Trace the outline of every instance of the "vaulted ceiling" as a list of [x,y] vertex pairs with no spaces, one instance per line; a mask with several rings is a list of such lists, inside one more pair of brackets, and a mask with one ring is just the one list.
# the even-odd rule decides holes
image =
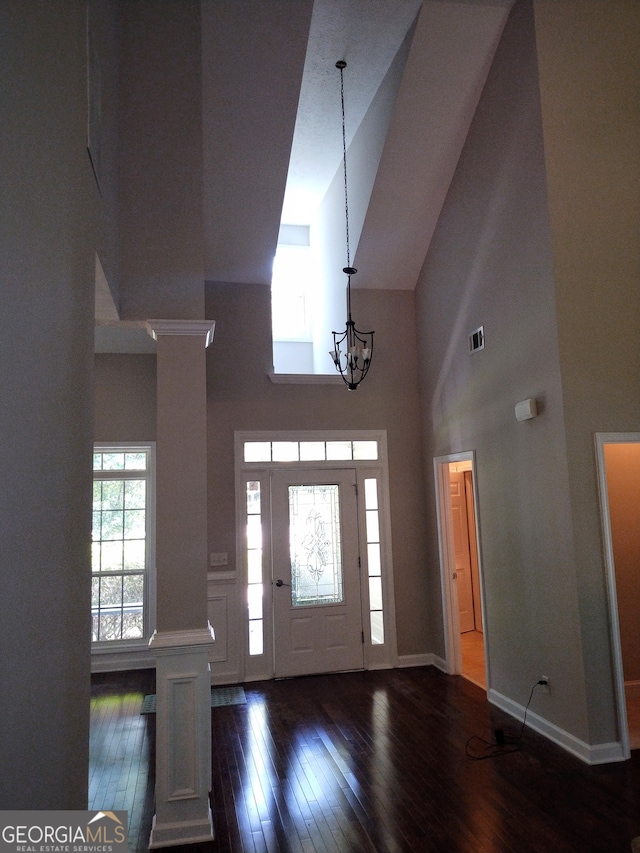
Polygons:
[[357,249],[358,287],[412,289],[416,282],[503,27],[513,0],[316,0],[313,4],[252,0],[203,3],[203,69],[205,276],[209,280],[268,283],[280,221],[307,224],[342,162],[339,74],[334,62],[345,58],[345,102],[348,142],[354,135],[408,33],[411,41]]

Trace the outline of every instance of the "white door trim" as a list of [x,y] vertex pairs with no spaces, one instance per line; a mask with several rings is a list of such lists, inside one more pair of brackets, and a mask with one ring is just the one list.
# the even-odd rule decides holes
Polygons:
[[473,497],[474,501],[476,534],[478,547],[478,564],[480,579],[480,603],[483,623],[487,692],[490,686],[490,669],[488,653],[488,623],[485,610],[484,581],[482,565],[478,494],[475,455],[474,450],[434,458],[434,471],[438,535],[445,648],[445,661],[448,674],[460,674],[462,670],[462,661],[457,589],[454,579],[455,569],[455,552],[451,503],[451,492],[449,470],[450,463],[470,461],[472,466]]
[[640,443],[640,433],[595,433],[596,466],[601,517],[607,598],[614,676],[616,713],[623,759],[630,759],[630,751],[621,642],[613,545],[612,540],[604,448],[606,444]]
[[[236,513],[236,576],[240,588],[246,589],[246,527],[245,522],[246,500],[246,478],[261,480],[264,499],[263,512],[269,516],[269,525],[263,525],[263,541],[264,623],[265,647],[263,655],[250,657],[247,646],[248,616],[245,608],[238,616],[242,635],[239,639],[241,664],[240,679],[250,681],[268,679],[274,677],[272,605],[272,577],[270,532],[271,510],[268,493],[269,472],[279,468],[324,469],[352,468],[356,470],[358,489],[358,506],[360,551],[363,562],[362,589],[363,621],[368,624],[369,593],[364,570],[366,563],[366,547],[364,497],[364,482],[367,477],[377,477],[379,485],[378,493],[383,585],[384,643],[373,645],[365,627],[364,664],[366,670],[392,668],[398,665],[389,489],[387,434],[385,430],[337,430],[311,431],[296,430],[292,431],[235,431]],[[378,445],[378,458],[374,460],[347,459],[343,460],[329,459],[325,461],[244,462],[244,442],[276,442],[343,441],[376,441]],[[239,595],[239,605],[245,603],[246,596]]]

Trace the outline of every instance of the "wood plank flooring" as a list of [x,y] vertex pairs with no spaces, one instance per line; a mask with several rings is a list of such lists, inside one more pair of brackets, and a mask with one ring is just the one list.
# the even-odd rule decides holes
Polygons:
[[[432,667],[364,672],[245,684],[247,704],[212,709],[212,804],[216,837],[212,844],[184,847],[190,853],[480,853],[630,853],[632,839],[640,834],[640,753],[635,752],[629,762],[590,768],[529,730],[525,730],[521,750],[497,756],[477,738],[492,742],[494,728],[503,728],[508,738],[519,734],[520,724],[487,704],[485,692],[464,678],[447,676]],[[146,850],[153,811],[154,716],[139,716],[143,694],[154,691],[151,672],[94,676],[91,738],[91,808],[130,809],[130,850]]]
[[106,673],[92,676],[89,787],[89,808],[104,810],[127,810],[129,814],[129,846],[132,851],[147,850],[154,807],[155,767],[155,715],[140,715],[143,696],[155,692],[155,670],[146,670],[127,673]]
[[482,633],[478,631],[465,632],[460,635],[462,659],[462,675],[476,684],[486,690],[486,672],[485,661],[484,638]]

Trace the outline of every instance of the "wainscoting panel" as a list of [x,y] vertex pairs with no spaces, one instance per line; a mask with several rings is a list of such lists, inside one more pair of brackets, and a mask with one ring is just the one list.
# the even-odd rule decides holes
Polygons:
[[210,572],[208,576],[207,597],[207,611],[208,619],[214,630],[215,640],[208,656],[211,668],[211,684],[236,684],[242,680],[241,665],[241,644],[240,629],[242,609],[240,598],[240,589],[235,571]]

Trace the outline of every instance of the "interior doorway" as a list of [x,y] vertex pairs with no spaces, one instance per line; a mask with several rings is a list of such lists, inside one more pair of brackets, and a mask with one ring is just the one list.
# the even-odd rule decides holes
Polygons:
[[486,690],[487,686],[487,652],[484,637],[484,625],[481,566],[478,538],[477,501],[474,473],[474,454],[470,452],[435,459],[435,467],[440,551],[447,666],[450,673],[459,674]]
[[640,629],[640,526],[637,521],[640,516],[640,434],[607,434],[596,434],[596,444],[610,621],[616,685],[616,697],[618,724],[624,757],[629,757],[631,749],[640,749],[640,650],[637,639]]

